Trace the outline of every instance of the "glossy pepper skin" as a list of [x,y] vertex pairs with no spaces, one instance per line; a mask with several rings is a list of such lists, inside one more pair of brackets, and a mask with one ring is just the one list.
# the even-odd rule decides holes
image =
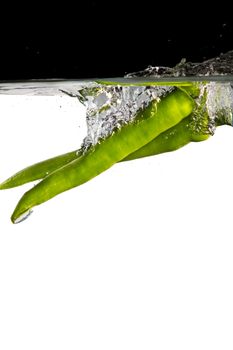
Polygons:
[[174,151],[186,145],[191,142],[196,142],[203,141],[209,138],[210,135],[207,133],[198,133],[194,131],[191,126],[192,122],[192,114],[186,118],[176,125],[157,136],[157,137],[147,144],[134,152],[128,155],[123,161],[132,160],[159,154],[162,153]]
[[82,156],[46,176],[40,183],[24,194],[16,207],[12,217],[12,222],[16,222],[18,218],[33,207],[42,203],[50,199],[60,193],[82,184],[93,178],[109,168],[117,162],[125,158],[130,154],[150,142],[157,136],[166,130],[179,123],[180,121],[191,113],[194,107],[194,102],[186,93],[178,89],[165,96],[159,102],[153,101],[143,110],[139,111],[134,121],[124,126],[120,129],[88,151]]

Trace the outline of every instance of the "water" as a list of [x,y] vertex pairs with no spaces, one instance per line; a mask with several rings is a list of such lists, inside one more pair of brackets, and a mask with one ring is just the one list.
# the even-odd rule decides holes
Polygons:
[[219,123],[232,125],[233,97],[233,51],[232,51],[215,58],[199,63],[186,62],[184,59],[173,68],[167,67],[149,67],[141,71],[127,74],[124,78],[114,78],[90,80],[54,80],[15,82],[0,82],[0,94],[9,95],[48,96],[62,96],[65,94],[71,97],[77,98],[86,108],[86,114],[87,134],[83,141],[82,146],[83,150],[87,149],[91,146],[96,144],[108,136],[115,130],[132,121],[139,109],[144,108],[153,100],[158,100],[177,86],[181,88],[194,87],[199,90],[198,95],[194,97],[196,102],[196,106],[200,106],[204,99],[204,108],[207,112],[209,117],[209,133],[214,134],[215,126]]
[[[86,121],[85,135],[81,140],[77,140],[77,148],[84,152],[101,141],[126,124],[133,122],[138,111],[147,107],[150,102],[155,100],[159,102],[165,96],[177,88],[184,90],[192,97],[195,103],[195,107],[191,115],[190,128],[195,135],[214,135],[217,125],[232,125],[233,115],[233,51],[226,54],[199,64],[183,61],[173,68],[165,67],[149,67],[142,71],[128,74],[123,78],[116,78],[85,80],[55,80],[12,82],[0,82],[0,94],[10,96],[16,95],[25,96],[35,99],[39,96],[46,102],[48,98],[56,96],[61,99],[58,103],[62,105],[62,97],[75,100],[77,104],[85,107]],[[17,222],[24,220],[29,215],[23,215]]]
[[[30,96],[34,98],[37,96],[45,96],[45,104],[49,96],[56,96],[61,98],[58,102],[62,106],[62,96],[68,96],[74,98],[85,106],[86,110],[86,119],[87,131],[82,144],[83,151],[87,149],[91,146],[96,144],[126,123],[131,122],[139,109],[144,108],[153,100],[158,100],[177,86],[184,89],[193,88],[200,90],[194,98],[196,102],[196,106],[199,106],[205,98],[204,108],[207,112],[209,117],[209,133],[213,134],[218,123],[232,125],[233,97],[233,76],[227,75],[215,76],[209,75],[204,78],[202,77],[178,77],[171,79],[165,76],[155,78],[149,77],[148,78],[136,77],[136,72],[130,77],[124,78],[104,79],[101,81],[66,81],[68,80],[50,81],[20,82],[4,83],[0,83],[0,95],[15,95]],[[196,121],[201,120],[201,113],[195,117]]]

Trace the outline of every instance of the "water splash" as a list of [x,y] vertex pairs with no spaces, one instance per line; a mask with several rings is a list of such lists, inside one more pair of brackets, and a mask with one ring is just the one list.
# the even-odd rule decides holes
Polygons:
[[90,88],[86,88],[80,91],[79,100],[86,105],[86,109],[87,131],[87,135],[83,143],[82,147],[84,151],[91,146],[96,144],[124,125],[133,121],[139,109],[144,108],[153,100],[158,100],[174,88],[170,86],[156,86],[152,87],[134,86],[127,87],[123,86],[104,86],[99,85],[98,87]]
[[138,72],[130,73],[126,75],[127,78],[144,77],[160,78],[167,77],[198,77],[202,76],[206,77],[211,76],[218,76],[233,75],[233,50],[216,57],[199,63],[186,62],[186,59],[182,59],[175,67],[171,67],[155,66],[157,67],[150,66],[143,70]]
[[222,84],[211,82],[206,85],[207,93],[207,98],[206,102],[208,113],[210,119],[213,123],[222,124],[232,125],[233,117],[233,85],[229,83],[222,83]]
[[155,99],[159,100],[163,96],[174,88],[168,79],[168,86],[159,83],[160,78],[179,78],[179,85],[182,89],[182,81],[185,89],[185,83],[188,79],[183,79],[183,77],[193,77],[190,82],[190,86],[194,87],[198,92],[196,96],[191,96],[194,98],[196,106],[193,113],[192,127],[194,132],[213,135],[217,125],[224,124],[232,125],[233,97],[233,77],[231,82],[219,81],[211,81],[207,82],[204,78],[195,82],[195,78],[214,76],[219,76],[233,74],[233,50],[227,53],[201,63],[193,63],[182,60],[179,64],[172,68],[166,67],[149,67],[142,71],[125,75],[128,80],[132,78],[155,78],[155,85],[148,81],[148,86],[137,85],[137,83],[127,86],[121,85],[113,82],[113,85],[97,84],[94,86],[85,88],[79,91],[77,95],[79,99],[86,107],[87,135],[83,143],[83,149],[84,151],[106,137],[126,123],[132,122],[138,110],[147,106],[149,102]]

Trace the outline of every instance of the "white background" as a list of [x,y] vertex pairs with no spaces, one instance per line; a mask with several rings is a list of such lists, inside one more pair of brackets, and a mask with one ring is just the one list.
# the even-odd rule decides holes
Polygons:
[[[214,137],[205,142],[192,144],[176,152],[131,162],[118,164],[85,185],[62,194],[35,209],[30,218],[17,226],[10,223],[10,216],[19,198],[32,184],[0,192],[0,349],[48,350],[57,349],[99,349],[104,350],[169,349],[233,349],[233,234],[232,211],[233,185],[233,130],[229,127],[220,127]],[[0,96],[0,181],[26,166],[49,157],[75,149],[82,137],[83,112],[75,99],[67,97],[46,97]]]

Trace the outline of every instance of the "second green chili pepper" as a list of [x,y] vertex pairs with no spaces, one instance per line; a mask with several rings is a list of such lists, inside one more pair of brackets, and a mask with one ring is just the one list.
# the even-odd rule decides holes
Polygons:
[[192,120],[192,114],[186,118],[176,125],[157,136],[157,137],[147,144],[134,152],[128,155],[123,161],[132,160],[140,158],[146,157],[176,150],[186,145],[191,142],[203,141],[209,138],[210,134],[202,132],[194,132],[191,126]]

